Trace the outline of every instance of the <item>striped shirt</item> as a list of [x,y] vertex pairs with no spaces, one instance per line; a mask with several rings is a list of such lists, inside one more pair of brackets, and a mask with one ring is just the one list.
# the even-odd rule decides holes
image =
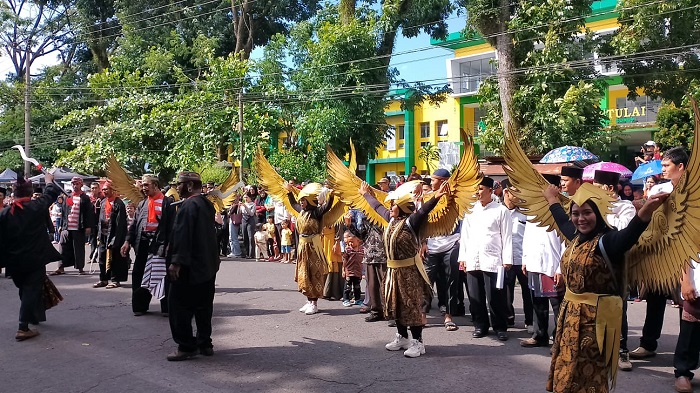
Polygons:
[[81,201],[80,196],[74,196],[67,199],[67,204],[70,210],[68,215],[67,222],[67,230],[79,230],[80,207]]

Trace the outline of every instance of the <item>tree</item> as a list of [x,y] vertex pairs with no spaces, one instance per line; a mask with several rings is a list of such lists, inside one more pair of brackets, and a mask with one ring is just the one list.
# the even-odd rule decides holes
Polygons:
[[700,53],[697,49],[697,45],[700,40],[700,11],[695,0],[681,0],[652,2],[645,0],[621,0],[618,4],[620,27],[613,36],[610,44],[607,48],[607,54],[625,56],[616,65],[621,72],[623,82],[629,89],[628,98],[637,98],[640,89],[644,90],[644,94],[652,98],[661,98],[672,102],[679,108],[692,80],[700,80]]
[[681,146],[689,150],[692,146],[694,138],[694,129],[695,127],[693,110],[689,98],[693,97],[696,101],[700,100],[700,82],[695,81],[690,84],[688,94],[686,94],[679,108],[672,101],[661,106],[658,113],[656,120],[659,130],[654,136],[655,141],[660,144],[665,149],[677,146]]
[[[480,85],[479,96],[481,106],[486,109],[486,129],[477,139],[488,150],[499,153],[505,133],[513,129],[527,154],[541,154],[561,144],[594,145],[611,137],[603,128],[605,116],[598,107],[605,88],[604,83],[595,81],[596,73],[588,54],[595,52],[597,43],[584,27],[585,16],[590,13],[591,0],[559,0],[547,2],[524,0],[519,1],[483,0],[463,0],[459,3],[467,8],[468,22],[467,37],[474,38],[480,33],[496,51],[497,75]],[[581,37],[580,30],[587,33]],[[574,61],[576,65],[566,65]]]
[[420,148],[418,155],[418,158],[422,160],[425,163],[428,173],[433,173],[433,162],[439,161],[440,157],[440,152],[439,148],[435,145],[428,143]]
[[10,59],[14,68],[14,77],[18,80],[23,80],[26,70],[31,68],[32,63],[38,58],[60,51],[72,39],[72,31],[70,27],[70,5],[66,2],[58,1],[10,0],[0,4],[0,21],[1,25],[0,42],[5,53]]

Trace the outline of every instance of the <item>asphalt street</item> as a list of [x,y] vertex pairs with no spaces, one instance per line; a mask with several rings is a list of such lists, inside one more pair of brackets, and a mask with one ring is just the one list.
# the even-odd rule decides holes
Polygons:
[[[395,329],[387,327],[386,322],[366,323],[357,306],[346,308],[339,302],[319,301],[320,312],[309,317],[297,311],[306,300],[297,290],[293,278],[295,265],[223,259],[217,282],[213,325],[214,357],[198,357],[184,362],[169,362],[164,358],[176,348],[170,336],[168,320],[160,315],[157,301],[152,301],[150,314],[139,317],[132,316],[130,282],[117,289],[92,289],[98,273],[79,277],[74,269],[66,269],[68,274],[52,278],[66,300],[47,312],[47,321],[38,326],[41,336],[24,342],[15,342],[19,301],[12,280],[0,278],[0,392],[406,392],[544,392],[550,361],[548,348],[525,349],[519,346],[519,339],[526,338],[521,309],[508,342],[498,342],[493,335],[480,339],[471,338],[472,327],[467,316],[455,318],[461,329],[447,333],[435,307],[425,331],[426,355],[413,359],[384,349],[384,344],[393,339]],[[672,362],[678,328],[678,311],[668,306],[658,355],[648,361],[634,361],[634,371],[618,373],[617,392],[673,392]],[[630,350],[637,346],[645,311],[645,302],[629,304]],[[55,270],[55,264],[49,264],[47,270]]]

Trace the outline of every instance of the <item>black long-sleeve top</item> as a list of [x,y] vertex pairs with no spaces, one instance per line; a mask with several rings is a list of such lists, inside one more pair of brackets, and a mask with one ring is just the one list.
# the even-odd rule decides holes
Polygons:
[[[423,203],[420,209],[417,210],[409,216],[407,220],[410,226],[416,231],[427,221],[429,212],[437,205],[439,198],[432,198],[428,201]],[[369,192],[363,195],[373,209],[388,222],[390,221],[390,211]]]
[[[602,242],[611,262],[615,266],[620,266],[624,261],[624,254],[633,247],[641,235],[646,229],[649,223],[641,220],[636,214],[627,227],[621,230],[612,229],[608,229],[602,237]],[[578,235],[581,243],[597,235],[597,232],[586,235],[578,234],[573,223],[561,205],[557,203],[550,206],[550,210],[557,224],[564,235],[571,241]],[[596,245],[596,253],[602,255],[598,245]],[[569,233],[565,233],[563,228],[568,228]],[[570,232],[570,228],[573,228],[573,233]]]

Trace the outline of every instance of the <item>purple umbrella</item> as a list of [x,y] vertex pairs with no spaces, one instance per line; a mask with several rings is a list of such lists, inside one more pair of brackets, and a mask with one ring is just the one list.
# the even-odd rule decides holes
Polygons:
[[594,164],[589,165],[584,168],[583,177],[583,181],[589,181],[593,180],[595,171],[599,170],[611,172],[615,172],[620,174],[622,178],[629,179],[632,175],[632,171],[626,167],[620,164],[611,162],[599,162]]

